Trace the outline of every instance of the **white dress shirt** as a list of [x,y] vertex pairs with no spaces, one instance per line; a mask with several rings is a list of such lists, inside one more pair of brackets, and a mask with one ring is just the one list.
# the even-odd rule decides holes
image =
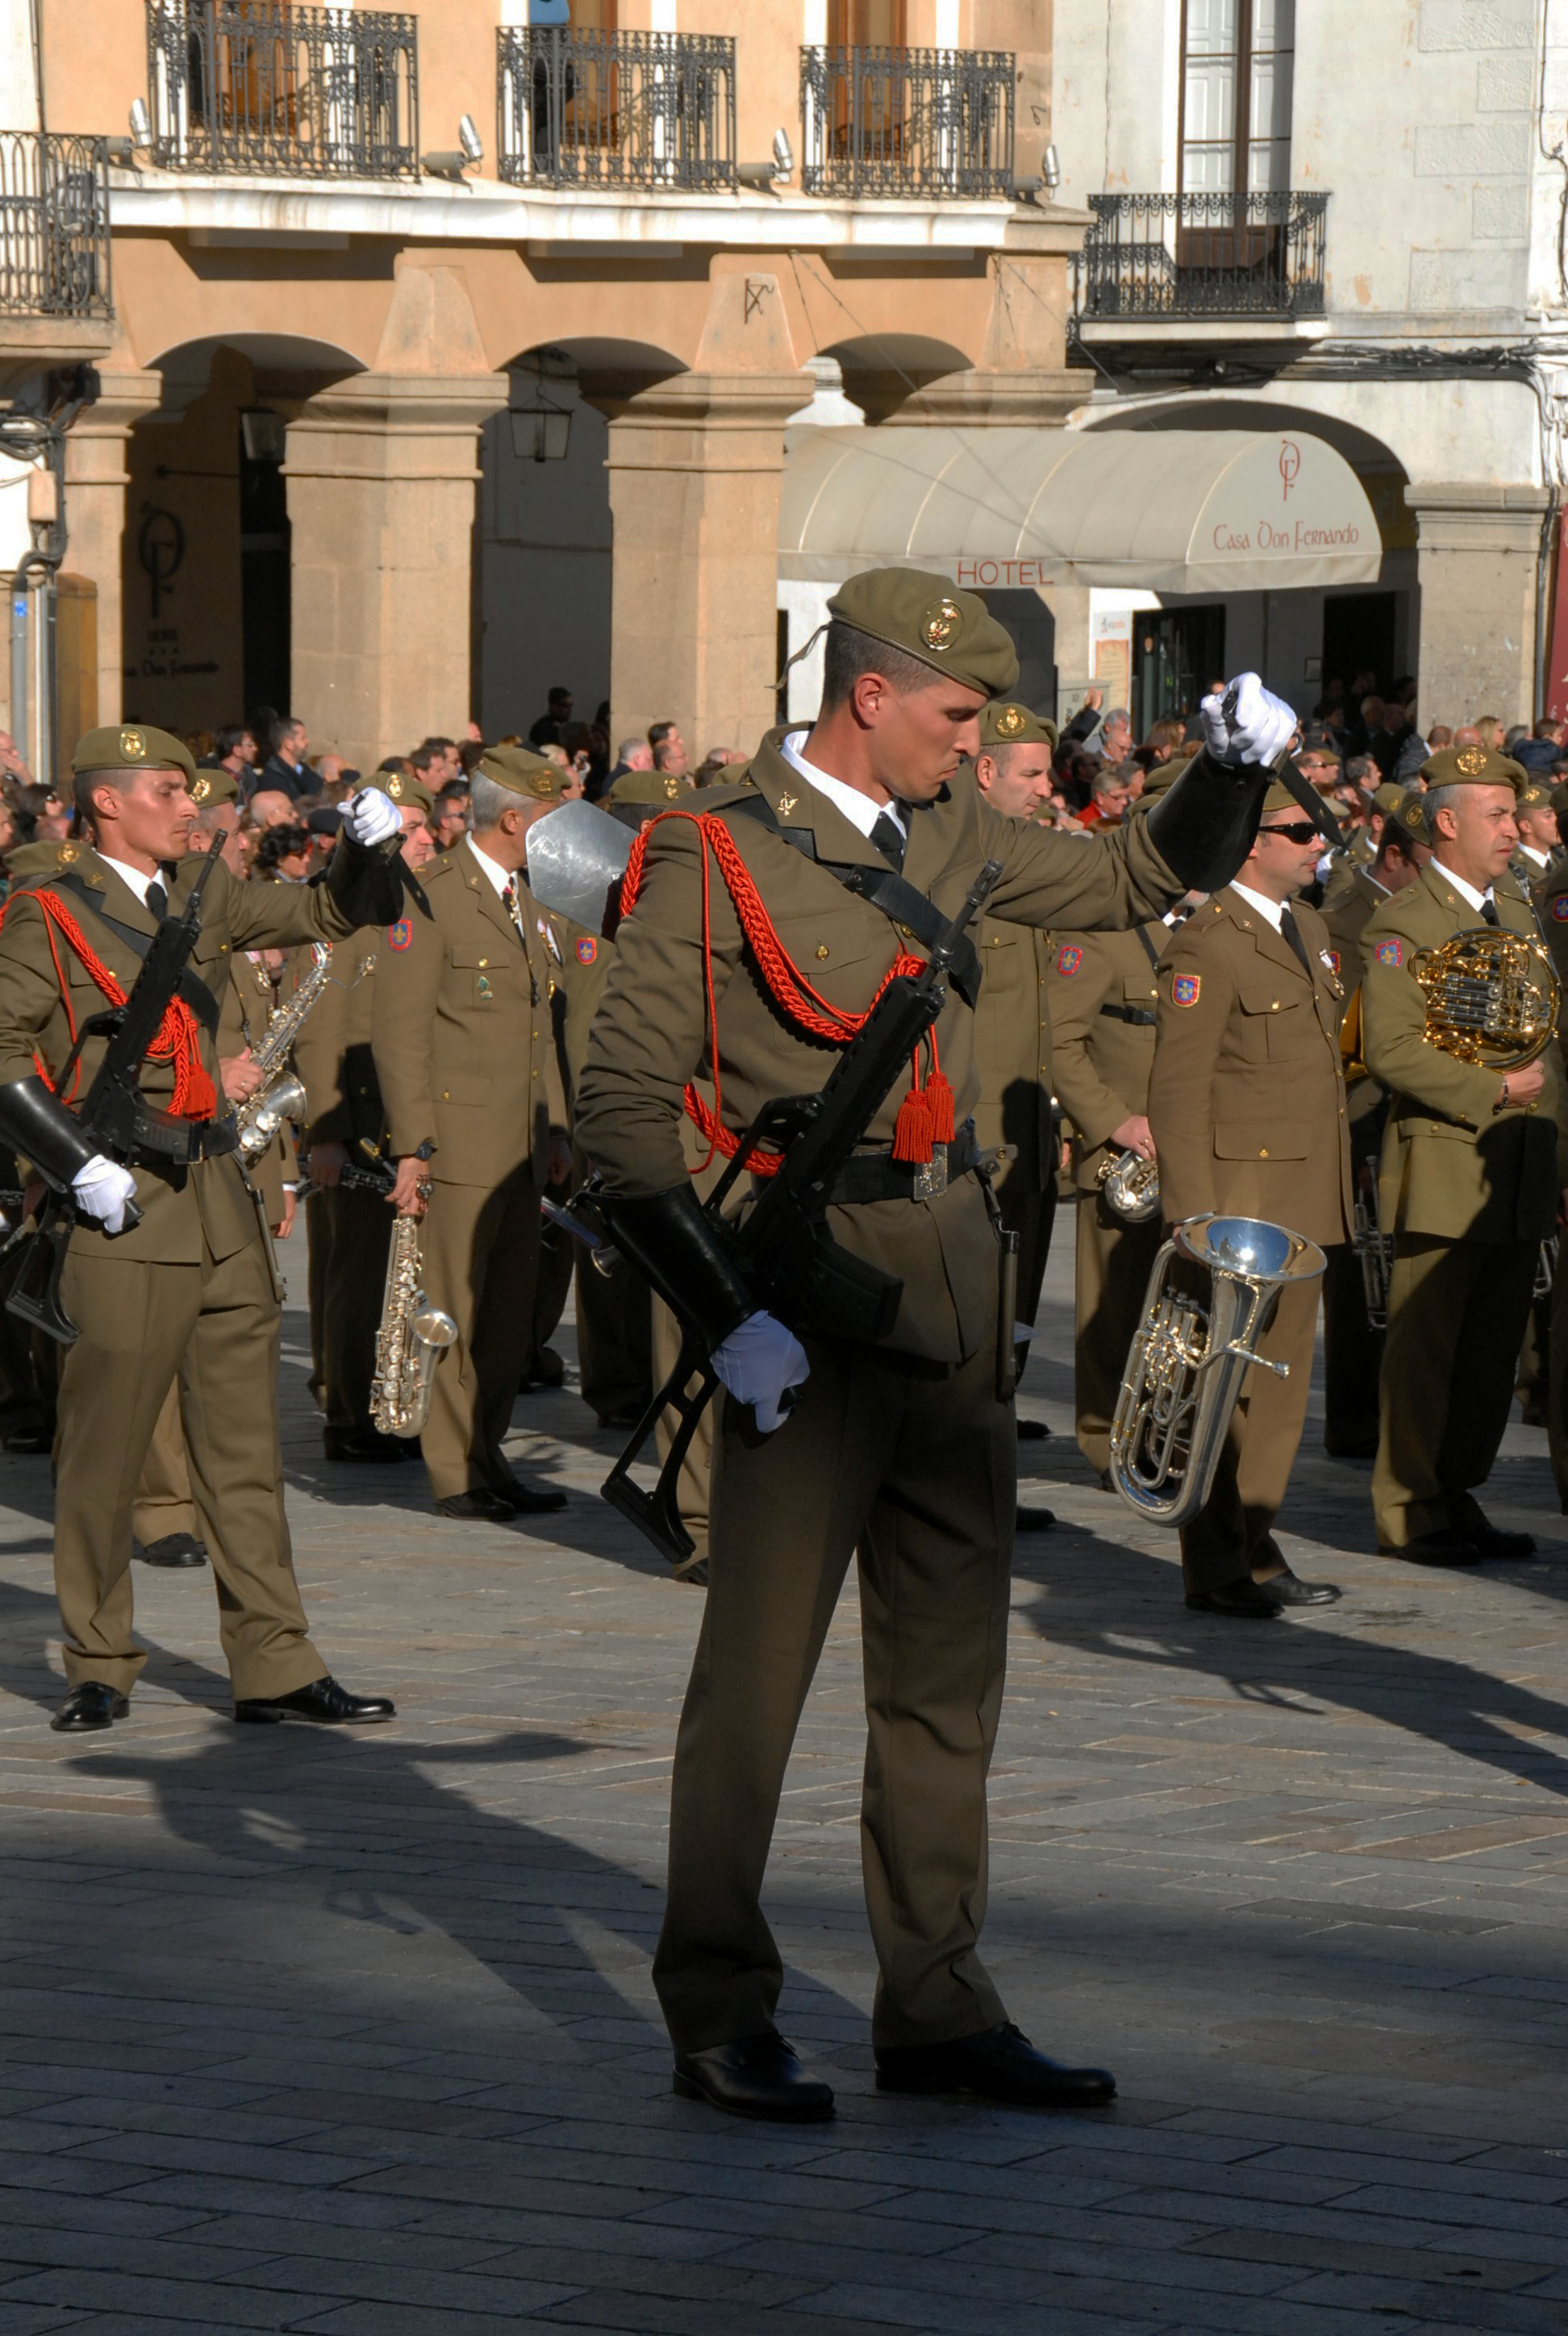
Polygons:
[[145,907],[148,891],[154,881],[163,883],[164,880],[161,872],[146,873],[100,852],[98,855],[116,873],[136,899]]
[[1232,888],[1259,914],[1267,921],[1277,933],[1282,935],[1283,904],[1270,900],[1245,886],[1236,880],[1232,880]]
[[1485,903],[1494,900],[1493,889],[1488,886],[1484,893],[1476,890],[1435,857],[1432,864],[1469,906],[1479,914]]
[[907,837],[908,826],[901,807],[895,801],[878,806],[866,794],[814,766],[800,753],[800,745],[810,733],[803,729],[788,734],[781,743],[780,752],[790,765],[808,784],[825,795],[868,841],[878,818],[886,814]]

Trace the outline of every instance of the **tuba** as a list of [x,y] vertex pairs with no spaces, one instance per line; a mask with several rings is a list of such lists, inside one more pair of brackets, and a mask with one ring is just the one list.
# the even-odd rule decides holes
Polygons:
[[1551,956],[1541,940],[1486,924],[1463,930],[1441,944],[1417,952],[1409,968],[1426,995],[1426,1040],[1460,1059],[1502,1074],[1524,1066],[1543,1055],[1555,1032],[1560,985]]
[[1160,1189],[1157,1158],[1144,1156],[1130,1149],[1101,1163],[1096,1177],[1108,1208],[1117,1218],[1130,1224],[1149,1221],[1158,1211]]
[[1387,1326],[1394,1239],[1380,1230],[1378,1189],[1374,1182],[1368,1199],[1358,1194],[1354,1202],[1352,1247],[1360,1265],[1368,1320],[1370,1328],[1381,1332]]
[[450,1315],[428,1303],[424,1288],[417,1218],[406,1216],[394,1219],[385,1290],[383,1311],[376,1338],[375,1368],[371,1394],[372,1421],[379,1433],[402,1438],[419,1435],[428,1419],[436,1362],[458,1338],[458,1326]]
[[[1314,1279],[1326,1270],[1321,1250],[1277,1224],[1243,1217],[1200,1216],[1185,1221],[1160,1250],[1152,1270],[1142,1319],[1135,1334],[1110,1434],[1111,1477],[1123,1500],[1144,1521],[1175,1527],[1190,1522],[1209,1496],[1242,1380],[1253,1366],[1288,1377],[1290,1365],[1258,1355],[1256,1347],[1279,1292],[1292,1282]],[[1208,1268],[1212,1281],[1209,1306],[1171,1284],[1171,1267],[1179,1259]]]

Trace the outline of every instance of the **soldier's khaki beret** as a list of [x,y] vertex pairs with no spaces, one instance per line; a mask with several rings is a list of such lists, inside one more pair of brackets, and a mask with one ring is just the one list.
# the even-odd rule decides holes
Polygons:
[[82,855],[83,845],[56,839],[36,841],[17,845],[4,855],[5,869],[13,881],[54,873],[63,866],[68,867]]
[[1021,704],[1008,700],[992,700],[981,709],[979,716],[979,739],[981,751],[1027,743],[1047,745],[1054,754],[1059,742],[1056,723],[1037,715]]
[[1558,784],[1552,789],[1550,801],[1553,808],[1562,817],[1568,814],[1568,783]]
[[72,758],[73,773],[79,774],[122,768],[178,769],[184,774],[188,786],[197,778],[195,760],[184,742],[163,729],[131,723],[95,728],[80,738]]
[[1140,793],[1130,806],[1131,813],[1135,813],[1148,810],[1183,773],[1191,755],[1179,755],[1163,764],[1155,764],[1146,773]]
[[1392,822],[1413,841],[1430,842],[1430,833],[1427,822],[1427,798],[1423,790],[1412,789],[1402,796],[1391,817]]
[[633,770],[624,773],[609,791],[607,801],[614,803],[665,806],[677,802],[691,790],[686,779],[669,772]]
[[198,765],[187,781],[187,793],[200,810],[207,810],[219,806],[235,804],[239,799],[239,784],[233,774],[221,765],[215,767]]
[[[1275,779],[1270,785],[1264,796],[1261,809],[1263,816],[1287,811],[1304,816],[1301,806],[1297,798],[1281,779]],[[1316,792],[1305,774],[1300,774],[1300,783],[1303,790],[1310,794]]]
[[480,774],[502,788],[532,800],[554,803],[561,800],[572,774],[549,759],[521,746],[497,745],[487,748],[476,767]]
[[1391,782],[1384,782],[1374,790],[1369,799],[1371,806],[1387,817],[1395,814],[1405,797],[1406,790]]
[[886,567],[864,571],[848,579],[828,603],[830,616],[915,658],[986,696],[1000,696],[1015,687],[1019,666],[1012,639],[979,596],[956,587],[945,577],[915,569]]
[[362,790],[381,792],[400,807],[414,806],[428,819],[434,810],[434,795],[419,776],[406,772],[377,770],[360,782]]
[[1548,788],[1540,779],[1527,779],[1526,784],[1517,795],[1516,808],[1522,810],[1543,810],[1555,807],[1553,797],[1557,791]]
[[1514,759],[1476,745],[1441,749],[1427,759],[1421,768],[1421,775],[1430,789],[1463,784],[1508,785],[1517,794],[1527,782],[1527,774]]

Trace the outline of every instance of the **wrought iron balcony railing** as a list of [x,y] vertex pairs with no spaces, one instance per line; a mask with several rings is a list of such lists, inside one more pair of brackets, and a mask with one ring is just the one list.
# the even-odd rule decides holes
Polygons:
[[156,162],[165,169],[306,177],[415,178],[419,175],[416,17],[374,9],[293,5],[289,0],[148,0],[149,80]]
[[1121,193],[1091,195],[1088,203],[1096,218],[1077,265],[1076,322],[1310,316],[1324,313],[1326,192],[1280,191],[1247,193]]
[[498,140],[500,177],[512,183],[728,191],[736,186],[735,40],[727,36],[598,31],[564,26],[503,28],[498,35]]
[[933,49],[807,47],[801,52],[803,190],[810,194],[858,197],[1007,197],[1013,173],[1015,60],[1011,53]]
[[102,140],[58,133],[0,132],[0,315],[70,318],[107,318],[112,316],[107,161]]

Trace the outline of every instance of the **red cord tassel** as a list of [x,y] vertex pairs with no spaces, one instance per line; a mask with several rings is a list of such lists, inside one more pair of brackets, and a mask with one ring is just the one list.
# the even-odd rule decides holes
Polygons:
[[955,1114],[953,1091],[940,1069],[934,1069],[925,1090],[931,1125],[932,1139],[936,1143],[951,1144],[955,1137]]
[[932,1116],[927,1095],[919,1088],[918,1057],[913,1067],[913,1081],[898,1111],[891,1157],[895,1161],[917,1166],[929,1164],[932,1156]]

